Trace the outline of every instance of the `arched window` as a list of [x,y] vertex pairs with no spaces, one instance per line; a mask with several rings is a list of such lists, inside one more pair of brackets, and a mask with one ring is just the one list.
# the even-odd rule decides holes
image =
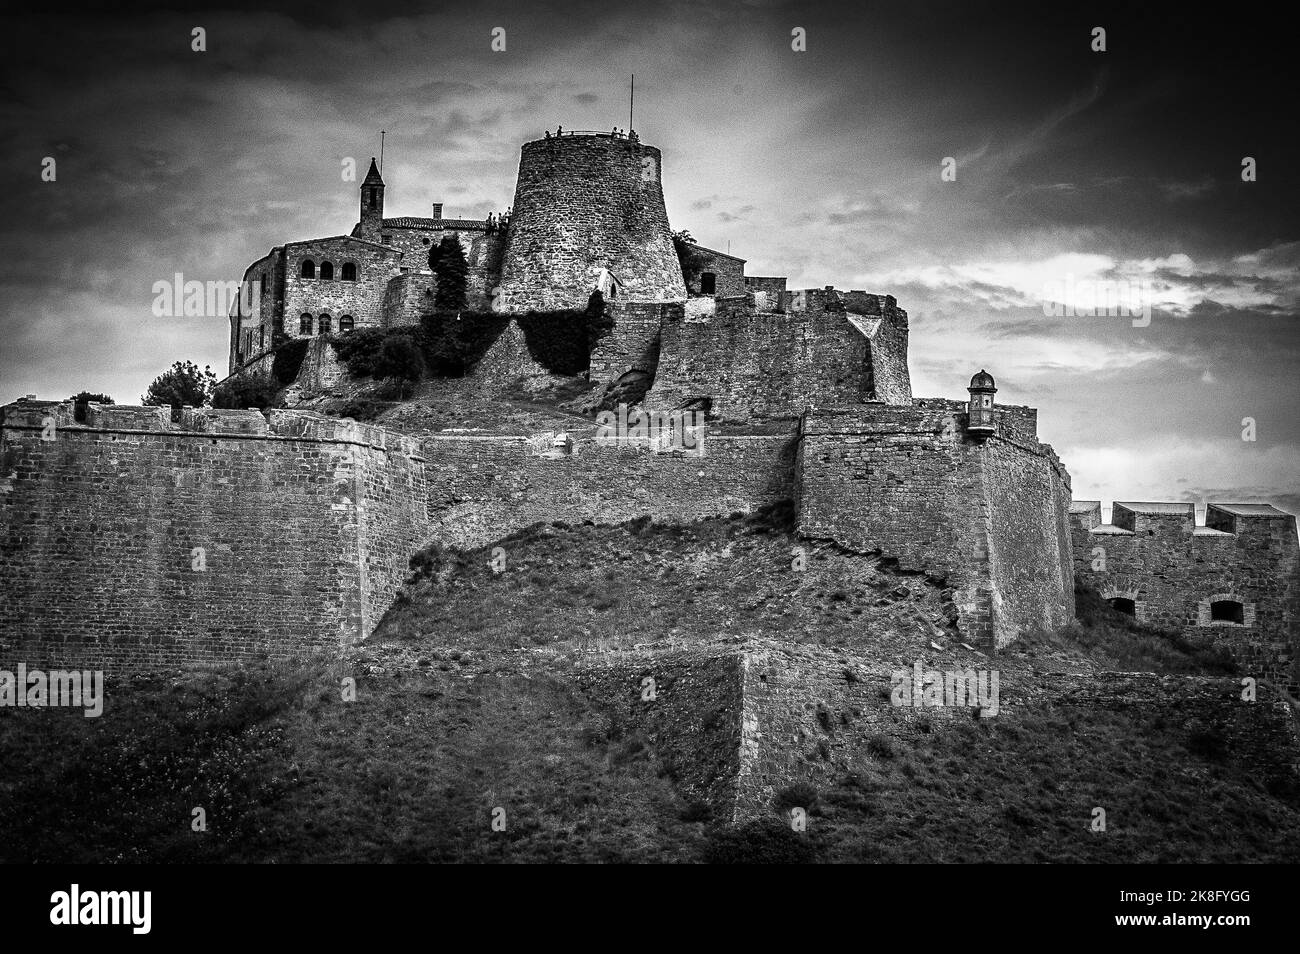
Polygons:
[[709,295],[715,294],[716,288],[716,274],[711,272],[702,272],[700,278],[700,284],[701,294]]
[[348,315],[344,315],[340,317],[339,328],[340,334],[345,334],[352,331],[354,326],[354,320],[352,316]]
[[305,335],[312,335],[312,316],[309,314],[303,313],[300,318],[300,334]]
[[303,261],[300,273],[303,278],[315,278],[315,266],[313,261],[309,259]]
[[1230,622],[1237,624],[1244,624],[1244,607],[1242,603],[1234,600],[1217,600],[1210,603],[1210,615],[1212,621]]
[[1122,614],[1135,617],[1136,613],[1135,601],[1127,598],[1118,597],[1107,600],[1113,609]]
[[321,314],[318,318],[318,333],[323,335],[325,334],[329,334],[331,330],[331,317],[327,314]]
[[320,266],[319,278],[322,280],[333,280],[334,269],[332,263],[328,261],[323,261]]
[[346,281],[356,281],[357,277],[356,267],[355,263],[350,262],[346,262],[342,264],[341,276],[341,280]]

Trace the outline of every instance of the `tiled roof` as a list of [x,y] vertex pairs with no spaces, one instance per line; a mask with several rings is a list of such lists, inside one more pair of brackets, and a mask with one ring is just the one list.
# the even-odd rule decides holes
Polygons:
[[711,255],[729,259],[743,263],[748,260],[736,256],[703,246],[697,243],[685,243],[694,248]]
[[417,217],[400,217],[396,218],[386,218],[382,220],[384,228],[406,228],[432,230],[448,230],[452,229],[461,230],[486,229],[486,222],[482,220],[472,220]]

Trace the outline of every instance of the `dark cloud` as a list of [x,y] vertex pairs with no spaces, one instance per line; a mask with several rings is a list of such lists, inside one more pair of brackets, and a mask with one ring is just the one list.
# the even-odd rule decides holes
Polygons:
[[[789,275],[792,287],[842,286],[894,294],[912,317],[911,361],[918,394],[961,396],[972,366],[984,364],[999,377],[1000,399],[1040,406],[1040,425],[1073,470],[1079,495],[1177,497],[1203,487],[1296,501],[1300,417],[1293,413],[1300,360],[1300,186],[1292,175],[1300,142],[1290,129],[1291,38],[1262,19],[1099,3],[1086,10],[1019,3],[891,4],[744,2],[544,2],[482,11],[381,0],[284,4],[231,0],[218,6],[148,0],[111,15],[11,14],[0,60],[0,165],[7,187],[0,195],[0,401],[31,392],[60,396],[88,387],[131,401],[177,357],[224,367],[225,321],[153,318],[151,283],[179,272],[201,280],[237,278],[248,263],[282,241],[346,232],[356,219],[356,185],[339,174],[345,159],[365,164],[386,129],[385,175],[393,214],[426,215],[432,201],[474,218],[510,203],[520,143],[547,129],[625,126],[629,74],[636,73],[636,128],[664,151],[664,184],[672,226],[748,259],[751,274]],[[1116,318],[1050,319],[1041,307],[1052,268],[1117,280],[1147,279],[1163,296],[1145,329]],[[1108,53],[1088,49],[1093,22],[1108,24]],[[808,30],[808,53],[789,49],[793,19]],[[208,53],[189,51],[192,25],[208,29]],[[1243,446],[1240,420],[1259,421],[1259,441]],[[58,160],[58,182],[40,182],[42,157]],[[1240,160],[1258,159],[1259,181],[1241,182]],[[508,52],[492,53],[489,30],[507,29]],[[939,180],[944,156],[958,159],[957,182]]]

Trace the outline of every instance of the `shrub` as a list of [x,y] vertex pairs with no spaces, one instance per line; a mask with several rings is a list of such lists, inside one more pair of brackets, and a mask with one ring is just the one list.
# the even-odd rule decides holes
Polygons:
[[175,409],[185,406],[199,407],[208,404],[216,384],[216,378],[208,365],[201,371],[194,363],[177,361],[166,371],[154,380],[141,400],[145,406],[169,406]]
[[282,385],[289,385],[296,379],[310,343],[310,338],[299,338],[282,345],[275,351],[271,371],[272,376]]
[[690,801],[679,813],[679,819],[688,823],[707,822],[712,816],[712,809],[706,801]]
[[705,260],[702,256],[690,246],[695,241],[691,233],[687,229],[672,233],[672,239],[682,273],[684,283],[689,290],[699,277],[704,268]]
[[351,418],[357,421],[366,421],[375,419],[387,407],[384,403],[370,398],[363,397],[351,399],[331,413],[337,416]]
[[480,360],[509,324],[510,316],[489,311],[481,312],[462,311],[458,313],[437,312],[421,316],[419,339],[428,372],[439,377],[461,377]]
[[269,372],[238,374],[226,380],[213,393],[212,406],[216,408],[229,409],[265,408],[275,406],[282,390],[280,382]]
[[96,403],[110,405],[115,404],[114,399],[106,394],[91,392],[84,390],[72,396],[68,400],[79,404]]
[[796,782],[778,791],[773,798],[773,805],[778,809],[785,811],[795,808],[801,808],[809,810],[818,803],[819,795],[817,789],[807,782]]
[[867,748],[869,753],[881,759],[891,759],[895,757],[895,748],[892,742],[887,736],[877,734],[870,737],[867,741]]
[[87,416],[88,403],[97,403],[103,405],[111,405],[115,403],[111,397],[105,394],[82,391],[67,400],[74,402],[74,419],[78,422],[85,423]]
[[1190,733],[1186,747],[1191,753],[1207,760],[1216,762],[1224,760],[1228,755],[1227,739],[1221,728],[1215,726],[1208,728],[1195,730]]
[[453,233],[443,237],[439,243],[436,264],[432,252],[430,256],[430,264],[436,271],[435,309],[442,312],[456,312],[464,310],[467,306],[467,283],[468,265],[458,236]]
[[384,329],[374,328],[361,328],[330,340],[330,345],[338,359],[344,364],[351,376],[355,378],[368,377],[374,373],[374,363],[378,358],[382,344],[389,333]]
[[407,335],[395,335],[386,338],[381,345],[380,352],[373,366],[373,373],[376,378],[384,378],[397,383],[400,397],[405,397],[409,386],[419,381],[425,373],[425,363],[423,353],[413,338]]

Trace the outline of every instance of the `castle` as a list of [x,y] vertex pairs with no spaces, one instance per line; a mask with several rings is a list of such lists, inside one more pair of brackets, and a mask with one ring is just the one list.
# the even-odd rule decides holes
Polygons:
[[[612,522],[641,517],[683,522],[793,500],[801,537],[884,559],[945,589],[956,636],[991,653],[1030,630],[1059,628],[1073,618],[1075,579],[1085,579],[1121,610],[1235,651],[1261,675],[1295,689],[1300,563],[1294,518],[1265,505],[1210,505],[1206,527],[1195,527],[1190,504],[1115,504],[1114,525],[1102,525],[1097,502],[1072,502],[1069,474],[1050,446],[1038,441],[1036,409],[995,403],[996,382],[981,368],[962,399],[913,398],[907,363],[908,317],[892,296],[825,288],[789,290],[784,278],[746,276],[741,258],[696,246],[705,267],[687,289],[664,207],[661,153],[629,133],[550,133],[522,146],[517,189],[508,215],[476,220],[384,217],[384,182],[374,162],[360,188],[360,218],[349,234],[279,245],[244,273],[260,290],[255,306],[231,314],[230,372],[269,367],[278,341],[311,338],[296,388],[307,393],[341,376],[329,336],[362,328],[411,325],[429,305],[428,247],[454,233],[467,253],[471,305],[512,315],[585,305],[594,288],[603,291],[614,325],[595,345],[584,381],[595,407],[630,398],[650,410],[700,410],[708,417],[707,449],[691,453],[635,441],[608,447],[589,432],[413,435],[293,408],[259,411],[107,406],[25,400],[0,408],[0,665],[15,660],[119,669],[337,650],[371,632],[397,595],[412,555],[427,544],[480,547],[537,521]],[[513,319],[470,373],[447,387],[489,390],[526,375],[544,375]]]
[[[386,186],[374,158],[360,187],[359,219],[349,234],[285,243],[247,267],[242,280],[252,292],[231,309],[229,372],[256,364],[279,341],[366,328],[411,325],[427,307],[436,279],[428,267],[429,250],[449,234],[460,240],[468,266],[467,307],[511,312],[583,306],[594,287],[609,301],[684,301],[688,293],[669,229],[660,177],[662,154],[630,133],[565,132],[523,145],[513,208],[480,220],[442,218],[443,203],[434,204],[435,216],[384,218]],[[786,280],[743,276],[744,259],[694,245],[703,267],[693,290],[708,295],[742,295],[751,291],[766,295],[779,310]]]

